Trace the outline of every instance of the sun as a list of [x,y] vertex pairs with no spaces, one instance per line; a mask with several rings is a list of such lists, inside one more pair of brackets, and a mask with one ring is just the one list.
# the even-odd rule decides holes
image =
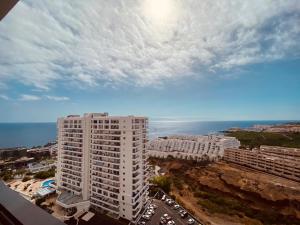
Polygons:
[[172,23],[177,19],[178,13],[178,5],[177,5],[175,0],[145,0],[143,6],[143,12],[147,20],[155,26],[163,26]]

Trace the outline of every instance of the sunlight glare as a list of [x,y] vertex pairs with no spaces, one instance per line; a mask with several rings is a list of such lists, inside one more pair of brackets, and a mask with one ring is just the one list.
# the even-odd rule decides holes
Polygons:
[[143,6],[144,14],[150,23],[151,23],[155,26],[163,26],[176,22],[178,14],[178,7],[175,0],[145,0]]

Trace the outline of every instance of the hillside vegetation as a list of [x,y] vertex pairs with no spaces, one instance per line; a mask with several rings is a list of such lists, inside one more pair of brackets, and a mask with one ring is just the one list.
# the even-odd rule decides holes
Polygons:
[[[171,182],[171,186],[169,194],[175,198],[177,202],[182,205],[195,216],[204,223],[208,225],[263,225],[275,225],[291,224],[300,225],[300,189],[298,183],[282,178],[266,174],[257,173],[242,167],[229,164],[222,162],[205,165],[198,164],[197,162],[174,159],[156,159],[150,158],[150,164],[160,166],[163,171],[168,171],[165,175],[165,179],[160,176],[156,183],[159,187],[163,184]],[[161,182],[167,180],[169,182]]]
[[236,137],[241,143],[242,148],[243,147],[249,147],[251,148],[258,147],[261,145],[281,146],[285,147],[289,147],[300,148],[300,133],[276,133],[262,132],[240,131],[236,131],[234,132],[226,132],[225,134],[228,136]]

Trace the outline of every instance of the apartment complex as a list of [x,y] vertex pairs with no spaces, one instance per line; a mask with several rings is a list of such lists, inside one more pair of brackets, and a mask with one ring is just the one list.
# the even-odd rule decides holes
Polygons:
[[148,189],[147,154],[146,150],[147,138],[148,121],[145,117],[123,116],[125,117],[110,116],[106,113],[88,113],[81,117],[73,115],[58,119],[58,146],[57,183],[61,193],[56,202],[66,208],[71,208],[75,207],[79,210],[85,210],[90,207],[99,210],[117,218],[121,217],[129,220],[134,221],[142,208],[147,198]]
[[295,180],[300,182],[300,149],[292,148],[281,147],[271,146],[261,146],[260,149],[244,150],[246,149],[226,149],[224,155],[224,160],[230,162],[235,163],[246,166],[269,173],[290,179]]
[[193,136],[173,135],[175,136],[170,136],[156,139],[150,142],[148,148],[149,152],[149,156],[161,158],[165,158],[169,156],[176,158],[184,159],[201,161],[202,160],[207,160],[214,161],[220,159],[224,153],[224,149],[229,148],[239,148],[240,142],[236,138],[232,137],[226,137],[222,135],[210,135],[200,136],[202,135]]
[[38,163],[36,162],[30,163],[26,166],[28,166],[28,170],[32,173],[37,173],[43,171],[45,171],[56,168],[56,164],[52,162],[42,161]]

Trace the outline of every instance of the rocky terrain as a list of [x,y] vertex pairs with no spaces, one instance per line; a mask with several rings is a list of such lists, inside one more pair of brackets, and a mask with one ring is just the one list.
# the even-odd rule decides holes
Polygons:
[[175,196],[177,200],[194,213],[196,217],[208,224],[292,224],[300,224],[300,184],[286,179],[267,174],[261,173],[256,171],[222,162],[206,165],[193,162],[170,159],[166,160],[158,160],[156,159],[151,162],[160,166],[164,171],[168,171],[166,175],[172,180],[171,194]]

